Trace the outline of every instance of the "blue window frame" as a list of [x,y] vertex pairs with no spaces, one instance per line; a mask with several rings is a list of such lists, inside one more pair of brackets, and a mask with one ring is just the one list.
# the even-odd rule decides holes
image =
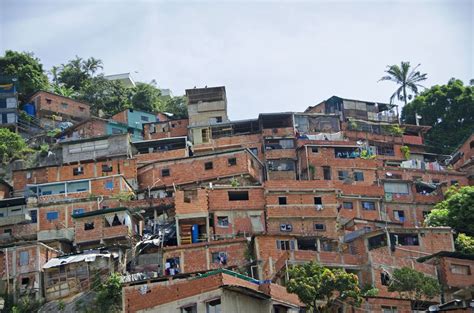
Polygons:
[[111,180],[107,180],[105,183],[105,188],[109,190],[112,190],[113,188],[113,181]]
[[53,211],[51,212],[47,212],[46,217],[48,221],[52,221],[58,219],[58,213],[57,211]]

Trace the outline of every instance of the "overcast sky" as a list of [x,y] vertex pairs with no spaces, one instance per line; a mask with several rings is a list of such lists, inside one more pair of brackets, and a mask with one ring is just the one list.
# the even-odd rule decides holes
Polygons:
[[392,82],[377,82],[387,65],[406,60],[415,65],[421,63],[420,69],[428,74],[427,86],[445,83],[452,77],[461,78],[466,84],[474,75],[474,1],[319,1],[297,2],[291,1],[269,2],[218,1],[212,2],[188,1],[84,1],[0,0],[0,52],[9,49],[34,52],[48,70],[54,65],[63,63],[77,55],[85,58],[92,56],[103,60],[106,74],[130,72],[136,80],[147,82],[155,78],[161,88],[170,88],[175,95],[184,94],[185,88],[226,85],[230,119],[254,118],[261,112],[300,111],[333,95],[364,100],[386,102],[396,87]]

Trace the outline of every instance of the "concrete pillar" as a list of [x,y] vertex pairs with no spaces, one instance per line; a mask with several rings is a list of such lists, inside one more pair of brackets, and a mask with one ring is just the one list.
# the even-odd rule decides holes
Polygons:
[[176,227],[177,243],[179,245],[181,245],[180,231],[179,224],[179,218],[177,217],[175,217],[176,221]]

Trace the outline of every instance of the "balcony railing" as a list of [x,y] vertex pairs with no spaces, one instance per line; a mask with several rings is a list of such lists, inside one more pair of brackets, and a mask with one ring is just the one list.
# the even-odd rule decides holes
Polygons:
[[15,225],[15,224],[26,223],[31,221],[31,217],[29,213],[23,213],[21,214],[3,217],[0,218],[0,226]]

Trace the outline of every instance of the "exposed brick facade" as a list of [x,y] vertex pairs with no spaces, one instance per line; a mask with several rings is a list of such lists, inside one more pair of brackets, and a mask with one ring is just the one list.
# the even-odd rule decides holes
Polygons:
[[52,93],[44,91],[39,91],[30,97],[29,103],[34,103],[36,108],[37,116],[42,117],[47,117],[53,115],[57,115],[66,117],[75,120],[82,120],[86,119],[90,117],[90,105],[86,103],[75,100]]

